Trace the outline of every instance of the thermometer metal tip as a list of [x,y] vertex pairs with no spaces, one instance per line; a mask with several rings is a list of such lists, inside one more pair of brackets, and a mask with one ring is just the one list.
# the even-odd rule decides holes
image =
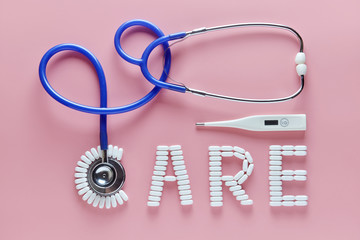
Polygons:
[[237,128],[251,131],[306,131],[306,114],[284,114],[282,115],[257,115],[233,120],[214,122],[202,122],[196,123],[196,126],[202,126],[223,127]]

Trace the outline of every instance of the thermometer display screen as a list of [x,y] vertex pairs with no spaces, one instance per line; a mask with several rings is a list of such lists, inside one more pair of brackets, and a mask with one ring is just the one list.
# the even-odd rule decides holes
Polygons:
[[271,126],[278,125],[279,124],[278,120],[265,120],[264,122],[265,126]]

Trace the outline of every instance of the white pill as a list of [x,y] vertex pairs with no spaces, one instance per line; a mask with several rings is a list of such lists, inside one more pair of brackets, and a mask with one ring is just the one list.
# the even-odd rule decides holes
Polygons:
[[306,156],[307,154],[307,152],[305,151],[295,151],[294,154],[296,156]]
[[181,200],[181,205],[185,206],[186,205],[192,205],[193,204],[193,200],[183,200],[182,202]]
[[156,166],[155,164],[154,169],[154,170],[161,171],[166,171],[167,168],[164,166]]
[[243,195],[236,196],[236,200],[240,201],[245,200],[247,200],[249,198],[248,195],[245,194]]
[[162,151],[168,151],[169,149],[169,147],[164,145],[159,145],[158,147],[157,145],[157,150]]
[[294,206],[295,204],[295,202],[293,201],[283,201],[282,204],[282,206]]
[[222,152],[221,155],[223,157],[230,157],[234,156],[234,153],[232,152]]
[[281,176],[281,180],[286,181],[293,181],[294,180],[294,176]]
[[158,197],[162,196],[162,192],[158,191],[150,191],[149,194],[153,196],[158,196]]
[[253,159],[250,153],[249,152],[245,152],[246,159],[247,159],[249,163],[253,163]]
[[111,203],[111,205],[113,208],[117,207],[117,203],[116,200],[115,195],[113,195],[110,197]]
[[116,158],[118,154],[118,150],[119,150],[118,146],[114,146],[113,151],[113,155],[112,153],[114,159],[115,158]]
[[281,180],[281,176],[269,176],[269,180],[275,181],[273,180],[277,181]]
[[82,161],[78,161],[77,164],[79,166],[83,168],[87,168],[90,166]]
[[224,181],[231,181],[235,178],[234,177],[230,175],[225,175],[227,176],[222,176],[221,180],[222,179]]
[[213,151],[209,152],[209,155],[212,156],[220,156],[221,154],[221,152],[219,151]]
[[191,190],[183,190],[179,191],[179,193],[181,196],[184,195],[190,195],[191,194]]
[[152,207],[157,207],[161,204],[158,202],[156,202],[148,201],[147,204],[147,206]]
[[224,194],[220,191],[211,191],[210,194],[210,196],[221,196]]
[[240,179],[244,174],[244,171],[240,170],[242,171],[240,171],[234,176],[234,180],[236,180],[236,181]]
[[210,159],[208,160],[213,161],[221,161],[222,160],[221,156],[212,156],[208,158]]
[[152,181],[151,185],[152,184],[154,186],[164,186],[164,182],[160,181]]
[[242,184],[243,183],[247,180],[248,176],[249,175],[244,175],[238,180],[238,184]]
[[294,150],[294,146],[292,145],[284,145],[284,147],[283,145],[281,149],[285,151],[293,151]]
[[87,202],[88,204],[92,204],[95,199],[97,195],[96,193],[92,193]]
[[272,196],[274,197],[270,197],[270,201],[282,201],[282,197],[278,196]]
[[282,190],[282,186],[270,186],[269,189],[271,191],[281,191]]
[[218,166],[214,167],[209,167],[209,170],[212,171],[221,171],[222,169],[222,167],[221,166]]
[[158,202],[162,199],[160,197],[154,196],[149,196],[148,199],[150,201]]
[[302,52],[298,52],[295,58],[295,63],[298,64],[304,64],[306,59],[305,55],[306,54]]
[[269,148],[269,150],[278,151],[282,149],[282,146],[280,145],[271,145]]
[[219,207],[223,206],[223,202],[210,202],[210,206],[213,207]]
[[85,152],[86,157],[92,161],[96,160],[95,159],[93,155],[88,151]]
[[248,169],[248,161],[246,160],[243,161],[243,165],[242,168],[244,169],[242,169],[245,173]]
[[187,175],[179,175],[181,176],[177,176],[176,179],[179,180],[184,180],[189,179],[189,176]]
[[173,170],[176,171],[181,170],[185,170],[186,169],[185,165],[180,165],[176,166],[173,166]]
[[282,192],[280,191],[270,191],[270,196],[282,196]]
[[241,154],[242,153],[235,152],[234,155],[235,157],[240,159],[243,160],[246,158],[245,155]]
[[221,149],[220,146],[209,146],[208,150],[211,151],[219,151]]
[[219,171],[215,172],[212,171],[208,173],[210,174],[208,175],[213,176],[221,176],[222,174],[223,173]]
[[233,151],[233,147],[231,146],[221,146],[220,150],[225,151]]
[[173,145],[169,147],[170,152],[171,151],[180,150],[181,149],[181,145]]
[[213,166],[221,166],[221,162],[219,161],[212,161],[208,163],[210,164],[208,165]]
[[270,186],[281,186],[282,185],[282,181],[271,181],[269,182]]
[[183,164],[186,162],[183,161],[174,161],[172,162],[173,166],[185,165]]
[[108,157],[112,157],[113,155],[113,145],[108,145],[108,149],[107,154]]
[[78,190],[88,186],[88,182],[85,182],[81,183],[77,185],[76,186],[77,191]]
[[239,191],[234,191],[233,194],[234,196],[238,196],[243,195],[245,194],[245,190],[237,190]]
[[181,150],[175,150],[177,151],[172,151],[169,153],[173,156],[183,155],[183,151]]
[[282,170],[282,166],[269,166],[269,170],[272,171],[281,171]]
[[229,188],[230,192],[231,190],[232,192],[241,190],[243,188],[239,185],[235,186],[233,186]]
[[96,160],[97,159],[99,158],[99,155],[96,149],[95,148],[91,148],[91,152]]
[[220,181],[211,181],[210,184],[210,186],[221,186],[222,184],[222,182]]
[[269,154],[272,155],[276,156],[280,156],[282,152],[280,151],[269,151]]
[[178,179],[174,176],[165,176],[164,179],[164,181],[173,182],[177,180]]
[[87,182],[87,178],[77,178],[79,179],[75,179],[75,184],[79,184],[82,183]]
[[271,203],[270,201],[270,206],[282,206],[282,205],[281,201],[275,201],[277,202],[273,201]]
[[269,159],[272,160],[277,161],[281,161],[282,160],[282,156],[270,156]]
[[129,201],[129,198],[123,190],[119,190],[121,191],[119,193],[121,198],[126,202],[128,199]]
[[177,184],[180,185],[189,185],[190,181],[188,180],[180,180],[182,181],[178,181]]
[[182,195],[181,197],[180,195],[180,200],[188,200],[192,199],[192,195]]
[[306,181],[307,179],[307,177],[305,176],[294,176],[294,180],[297,181]]
[[163,191],[163,187],[157,186],[151,186],[150,189],[154,191]]
[[302,201],[307,201],[308,200],[308,196],[306,195],[296,195],[295,198],[295,200]]
[[247,200],[243,200],[240,202],[242,206],[243,205],[253,205],[253,200],[249,199]]
[[306,75],[307,69],[307,65],[305,64],[299,64],[296,66],[296,70],[299,76],[301,76]]
[[295,170],[294,173],[296,175],[303,176],[307,175],[307,171],[305,170]]
[[177,176],[182,175],[186,175],[187,174],[187,170],[178,170],[180,171],[175,171],[175,175]]
[[116,192],[115,197],[119,205],[123,205],[124,202],[122,198],[121,198],[119,193],[117,193]]
[[214,202],[223,201],[223,197],[210,197],[210,200]]
[[91,164],[92,161],[87,158],[87,157],[83,155],[80,157],[82,161],[83,161],[87,164],[89,164],[87,165]]
[[168,151],[156,151],[156,155],[159,156],[167,156],[168,155]]
[[294,151],[282,151],[282,155],[285,156],[293,156],[294,155]]
[[245,150],[243,148],[236,146],[234,146],[234,151],[239,152],[237,153],[245,154]]
[[80,167],[76,167],[75,170],[76,172],[85,173],[87,172],[87,169]]
[[294,171],[292,170],[282,170],[282,175],[290,176],[294,175]]
[[222,191],[222,187],[220,186],[212,186],[214,187],[210,187],[210,191]]
[[168,162],[166,161],[156,161],[155,164],[159,166],[167,166],[168,164]]
[[218,177],[214,177],[210,176],[209,179],[209,181],[221,181],[222,179],[222,177],[216,176]]
[[178,190],[186,190],[190,189],[190,185],[180,185],[179,187],[178,185]]
[[156,175],[161,176],[165,176],[165,172],[163,171],[153,171],[153,174]]
[[308,204],[308,202],[306,201],[295,201],[295,206],[307,206]]
[[171,159],[174,161],[179,160],[183,160],[184,158],[184,156],[180,155],[176,156],[172,156]]
[[235,181],[226,181],[225,184],[227,186],[236,186],[237,184],[237,182]]
[[74,177],[75,176],[77,178],[83,178],[87,177],[87,174],[85,173],[77,173],[79,172],[75,173]]
[[159,181],[163,181],[164,179],[164,177],[160,176],[152,176],[152,180]]
[[156,156],[156,160],[165,161],[166,161],[170,158],[167,156]]
[[105,199],[105,203],[106,209],[110,209],[111,207],[111,199],[108,195]]
[[249,177],[252,173],[254,168],[254,164],[250,164],[247,170],[247,173],[246,173]]
[[307,150],[307,146],[302,145],[298,145],[293,148],[298,151],[298,150],[301,151],[306,151]]
[[280,171],[269,171],[269,175],[276,176],[280,176],[282,172]]
[[122,158],[123,154],[124,151],[123,148],[119,148],[118,152],[117,157],[116,157],[119,162]]
[[281,166],[282,165],[282,161],[269,161],[269,164],[273,166]]
[[295,200],[295,196],[293,195],[284,195],[283,198],[284,201],[291,201]]

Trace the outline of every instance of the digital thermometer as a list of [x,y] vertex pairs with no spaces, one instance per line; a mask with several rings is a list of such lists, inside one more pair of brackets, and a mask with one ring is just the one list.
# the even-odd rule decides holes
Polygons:
[[196,123],[196,126],[201,126],[224,127],[237,128],[252,131],[306,131],[306,114],[285,114],[283,115],[259,115],[251,116],[239,119],[224,121],[212,122]]

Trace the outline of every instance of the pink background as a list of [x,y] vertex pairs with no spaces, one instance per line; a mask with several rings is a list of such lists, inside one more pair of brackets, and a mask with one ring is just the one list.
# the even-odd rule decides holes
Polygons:
[[[360,205],[358,144],[359,122],[359,41],[360,4],[358,0],[300,1],[279,0],[273,1],[188,1],[144,1],[140,0],[128,1],[55,1],[36,0],[30,1],[0,1],[0,73],[1,85],[0,89],[2,116],[1,133],[2,159],[0,205],[0,239],[175,239],[264,239],[360,239]],[[102,63],[107,79],[110,106],[124,105],[141,97],[153,87],[144,80],[138,67],[127,63],[118,56],[113,46],[113,38],[116,30],[124,21],[140,17],[154,22],[167,34],[208,26],[254,21],[276,22],[294,27],[304,38],[308,69],[305,91],[293,101],[275,104],[250,104],[221,101],[163,90],[150,104],[133,112],[109,117],[109,142],[123,147],[125,151],[123,160],[127,173],[125,189],[131,199],[126,205],[109,211],[96,209],[83,202],[74,188],[74,168],[81,154],[98,143],[98,116],[81,113],[64,107],[50,98],[41,86],[38,75],[38,64],[43,54],[54,45],[67,42],[80,44],[92,51]],[[289,94],[297,88],[298,81],[293,60],[298,50],[298,43],[292,35],[283,31],[255,29],[241,29],[193,37],[173,47],[172,77],[194,88],[246,97],[275,97]],[[255,204],[251,207],[241,206],[228,191],[224,191],[224,208],[212,209],[209,205],[207,146],[212,145],[239,145],[250,151],[255,160],[255,171],[244,186]],[[285,193],[309,194],[309,207],[269,208],[268,175],[268,146],[273,144],[306,144],[310,150],[306,159],[285,163],[284,167],[291,169],[308,169],[308,182],[287,184]],[[175,184],[168,183],[160,207],[149,209],[146,205],[154,161],[155,147],[160,144],[182,144],[193,191],[194,205],[190,207],[180,207]],[[63,95],[81,103],[97,106],[99,101],[97,78],[89,63],[76,54],[58,54],[51,62],[47,71],[51,84]],[[305,133],[257,133],[233,130],[197,129],[194,122],[224,120],[259,114],[274,114],[279,113],[307,113],[308,129]],[[140,29],[124,36],[123,44],[129,53],[139,56],[153,37]],[[241,165],[228,161],[223,174],[236,172]],[[153,70],[158,73],[162,62],[157,54],[152,61]]]

